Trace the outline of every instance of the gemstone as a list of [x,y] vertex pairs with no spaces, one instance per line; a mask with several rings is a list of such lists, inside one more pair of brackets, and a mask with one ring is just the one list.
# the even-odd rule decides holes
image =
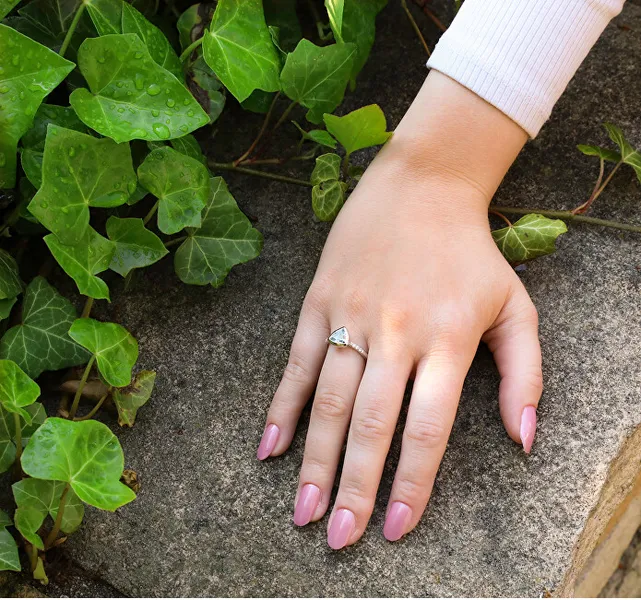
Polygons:
[[343,347],[348,346],[349,342],[349,335],[347,329],[344,327],[340,327],[331,333],[328,339],[329,343],[330,343],[336,346]]

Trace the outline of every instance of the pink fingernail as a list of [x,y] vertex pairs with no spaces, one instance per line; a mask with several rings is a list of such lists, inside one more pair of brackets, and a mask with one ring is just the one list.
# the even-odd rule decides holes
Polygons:
[[294,521],[295,525],[300,526],[306,525],[310,522],[315,511],[319,503],[321,493],[319,488],[311,483],[304,485],[299,494],[294,514]]
[[264,460],[270,456],[276,446],[280,433],[279,429],[275,424],[271,424],[266,427],[257,451],[257,458],[260,460]]
[[328,533],[327,543],[333,550],[338,550],[344,547],[347,543],[355,527],[355,516],[350,510],[344,509],[339,509],[334,515]]
[[411,514],[411,510],[409,506],[399,501],[392,503],[386,519],[383,531],[385,538],[389,541],[397,541],[405,534]]
[[525,452],[529,454],[531,450],[535,436],[537,420],[536,411],[535,407],[531,406],[526,406],[523,410],[521,419],[520,430],[520,437]]

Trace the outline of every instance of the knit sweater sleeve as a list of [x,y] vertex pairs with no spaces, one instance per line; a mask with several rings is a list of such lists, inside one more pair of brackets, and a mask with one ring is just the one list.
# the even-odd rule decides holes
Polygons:
[[621,11],[624,0],[465,0],[453,23],[440,40],[428,63],[429,67],[445,74],[471,90],[515,121],[532,137],[536,136],[575,72],[610,20]]

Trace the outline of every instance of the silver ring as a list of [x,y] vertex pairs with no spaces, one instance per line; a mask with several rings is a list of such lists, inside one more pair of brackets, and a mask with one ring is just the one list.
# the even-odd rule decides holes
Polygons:
[[364,359],[368,359],[368,353],[360,346],[350,341],[348,331],[346,327],[343,326],[333,331],[327,339],[327,342],[332,345],[338,347],[348,347],[358,352]]

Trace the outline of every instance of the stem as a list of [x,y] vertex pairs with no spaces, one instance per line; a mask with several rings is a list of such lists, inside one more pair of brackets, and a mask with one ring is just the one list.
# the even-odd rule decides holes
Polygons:
[[270,120],[274,108],[277,100],[280,95],[279,91],[274,97],[267,112],[260,130],[257,136],[244,154],[234,161],[234,165],[237,166],[243,162],[249,157],[260,141],[266,130]]
[[490,209],[488,209],[488,213],[492,214],[500,218],[505,221],[508,226],[508,227],[512,227],[512,224],[510,220],[504,215],[501,212]]
[[204,36],[196,40],[186,48],[180,56],[181,63],[184,63],[195,49],[202,45]]
[[271,133],[272,133],[278,129],[287,118],[293,109],[297,104],[297,102],[296,101],[292,101],[288,107],[285,110],[278,121],[276,123],[274,127],[271,131]]
[[186,240],[189,236],[181,236],[181,237],[170,240],[166,242],[165,243],[165,247],[168,248],[179,244]]
[[419,38],[427,53],[428,57],[432,56],[428,45],[417,24],[407,4],[406,0],[401,0],[401,4],[415,32]]
[[61,527],[65,507],[68,494],[70,488],[70,484],[66,483],[65,487],[62,493],[54,525],[47,538],[45,542],[45,547],[46,549],[50,548],[55,541],[57,537]]
[[440,31],[445,32],[447,28],[426,5],[423,5],[422,9],[424,13],[436,26]]
[[20,464],[19,463],[22,452],[22,426],[20,421],[20,417],[17,413],[13,413],[14,419],[15,433],[16,455],[16,463]]
[[149,221],[150,221],[158,210],[159,202],[158,200],[153,206],[146,216],[144,217],[143,222],[144,225],[147,225]]
[[30,569],[32,572],[36,570],[37,565],[38,555],[38,550],[35,545],[30,544],[29,547],[29,553],[28,551],[30,562]]
[[266,172],[258,170],[234,166],[234,163],[225,163],[209,162],[209,166],[213,169],[217,169],[231,171],[248,175],[260,177],[306,187],[314,187],[309,181]]
[[80,318],[88,318],[91,312],[94,302],[94,298],[88,296],[82,312]]
[[462,0],[455,0],[455,15],[457,14],[461,7]]
[[69,412],[69,419],[73,420],[77,411],[82,392],[86,383],[92,368],[95,361],[95,355],[92,355],[84,371],[73,401],[73,403]]
[[499,206],[492,205],[492,209],[505,214],[524,215],[532,213],[540,214],[547,217],[553,218],[557,218],[569,221],[607,227],[632,232],[641,233],[641,226],[634,225],[607,220],[584,216],[584,215],[575,214],[571,211],[562,211],[546,210],[535,208],[526,208]]
[[81,417],[74,417],[72,421],[82,421],[90,419],[96,414],[102,405],[109,395],[111,391],[112,387],[109,387],[108,392],[104,395],[99,400],[89,413]]
[[349,161],[350,155],[347,151],[343,159],[341,167],[342,178],[347,181],[348,175]]
[[85,9],[85,3],[81,2],[76,12],[64,39],[59,51],[59,55],[63,57],[69,46],[74,33],[76,29],[82,15]]

